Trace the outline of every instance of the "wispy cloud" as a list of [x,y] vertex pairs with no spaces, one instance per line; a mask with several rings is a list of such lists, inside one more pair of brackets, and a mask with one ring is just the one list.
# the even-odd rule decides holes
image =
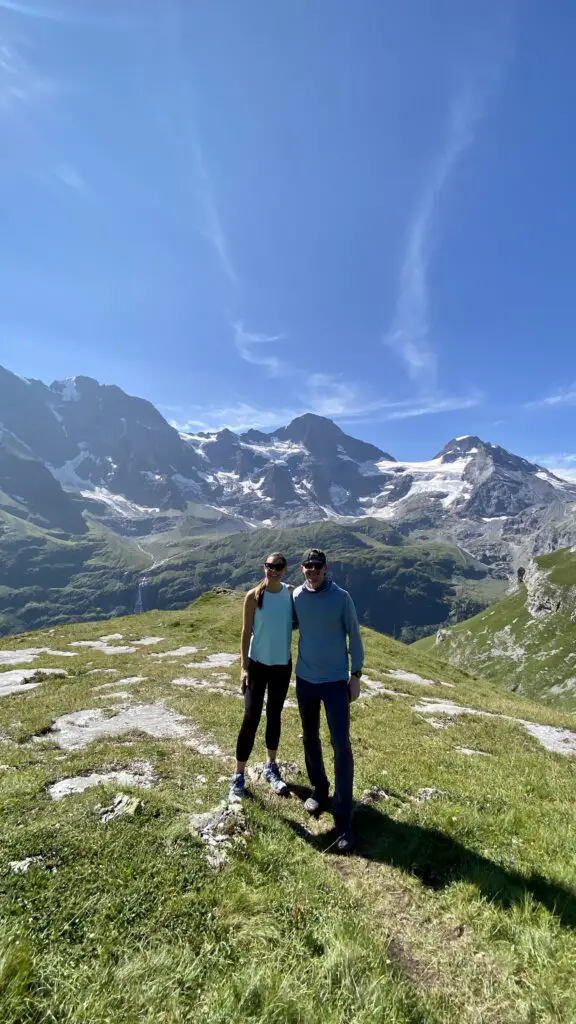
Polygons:
[[250,331],[246,329],[242,321],[237,321],[232,324],[235,344],[239,353],[244,360],[252,364],[265,367],[273,377],[292,373],[289,366],[276,355],[264,352],[262,347],[284,340],[284,335],[267,335],[263,333]]
[[193,133],[194,139],[193,143],[198,175],[200,195],[203,210],[204,224],[200,227],[201,232],[213,248],[225,277],[237,289],[240,285],[240,280],[232,260],[229,241],[222,222],[216,197],[212,177],[208,170],[197,135],[194,129]]
[[12,13],[21,15],[32,18],[51,21],[58,21],[63,20],[64,14],[51,6],[30,4],[19,2],[19,0],[0,0],[0,9]]
[[301,401],[287,407],[267,408],[244,402],[221,407],[195,405],[185,409],[163,408],[171,423],[176,429],[192,431],[198,430],[211,431],[227,428],[236,431],[251,429],[271,430],[287,423],[296,417],[310,412],[337,420],[341,423],[379,422],[431,415],[469,408],[479,403],[481,396],[448,397],[442,398],[399,401],[366,401],[363,389],[360,385],[343,381],[325,374],[313,374],[301,389]]
[[293,408],[263,409],[252,404],[240,402],[229,407],[215,408],[205,408],[193,405],[189,410],[172,411],[172,415],[169,419],[170,424],[178,430],[190,432],[203,431],[216,431],[226,428],[238,432],[254,429],[269,431],[289,422],[302,413],[302,410]]
[[468,91],[458,97],[451,108],[446,142],[433,163],[409,228],[408,237],[401,270],[398,297],[393,321],[384,341],[404,362],[408,375],[424,389],[435,389],[437,380],[437,355],[433,348],[430,337],[428,272],[437,211],[442,194],[461,157],[473,142],[475,125],[479,116],[479,104],[472,92]]
[[150,13],[144,9],[144,4],[134,7],[132,11],[124,4],[111,4],[104,10],[104,3],[99,4],[100,10],[94,5],[81,4],[81,0],[59,0],[58,4],[41,0],[37,2],[25,2],[25,0],[0,0],[0,13],[4,11],[7,18],[13,16],[12,20],[31,23],[35,21],[116,31],[133,32],[146,16],[153,17],[157,12]]
[[557,476],[571,482],[576,482],[576,453],[567,453],[552,453],[536,455],[532,457],[531,461],[547,468]]
[[0,43],[0,115],[10,116],[31,108],[42,98],[54,91],[53,86],[45,77],[40,74],[27,62],[19,48],[11,42],[3,39]]
[[[45,186],[51,186],[56,182],[86,199],[94,197],[93,190],[86,180],[70,162],[57,154],[51,153],[42,128],[43,119],[61,90],[54,81],[40,72],[24,57],[26,41],[19,37],[20,43],[18,47],[5,35],[0,44],[0,117],[5,137],[5,145],[15,172],[19,175],[24,174]],[[6,145],[8,132],[14,133],[10,146]]]
[[576,405],[576,382],[566,388],[560,389],[543,398],[526,403],[525,408],[533,410],[538,409],[556,408],[556,407]]
[[113,7],[106,11],[98,12],[81,4],[80,0],[61,0],[57,5],[51,2],[25,2],[25,0],[0,0],[0,12],[15,16],[14,20],[47,22],[60,24],[91,25],[97,25],[103,27],[109,26],[114,29],[134,26],[134,20],[129,20],[126,13],[115,11]]
[[[402,270],[396,312],[386,341],[403,358],[412,380],[419,384],[416,397],[398,401],[374,398],[370,384],[303,367],[290,362],[287,346],[277,346],[286,339],[282,332],[271,334],[254,328],[251,315],[244,319],[241,314],[245,292],[241,260],[228,235],[218,196],[218,190],[204,153],[194,117],[188,114],[184,128],[204,221],[202,232],[214,251],[224,280],[233,287],[233,296],[229,304],[233,311],[229,321],[236,350],[244,361],[261,369],[269,376],[282,378],[291,397],[289,409],[273,411],[242,402],[228,407],[198,407],[180,420],[204,429],[227,426],[235,430],[251,426],[269,428],[309,411],[350,422],[369,419],[403,419],[466,409],[479,404],[481,397],[478,393],[463,395],[446,395],[437,387],[437,359],[429,340],[427,274],[435,210],[443,190],[461,155],[471,143],[478,110],[471,91],[461,95],[452,109],[446,143],[433,164],[411,225]],[[170,5],[171,12],[168,28],[175,53],[179,51],[178,10]],[[184,55],[177,56],[183,81],[188,77]],[[181,130],[172,136],[182,144]]]
[[85,178],[72,166],[68,164],[62,164],[54,169],[53,173],[55,178],[65,186],[78,194],[84,198],[89,199],[94,198],[93,190]]
[[319,415],[330,417],[339,417],[358,404],[360,389],[358,383],[342,379],[336,375],[319,372],[303,375],[302,386],[302,398],[308,409]]
[[470,395],[456,396],[448,396],[434,395],[418,397],[404,401],[390,403],[382,409],[382,419],[389,420],[398,420],[450,412],[472,408],[481,404],[483,396],[479,393]]

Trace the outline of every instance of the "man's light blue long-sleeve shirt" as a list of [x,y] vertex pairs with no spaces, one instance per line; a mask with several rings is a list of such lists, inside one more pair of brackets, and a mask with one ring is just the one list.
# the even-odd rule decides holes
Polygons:
[[293,592],[294,605],[299,628],[298,659],[296,669],[297,676],[311,683],[333,682],[348,679],[350,658],[352,672],[361,671],[364,653],[356,611],[349,593],[328,580],[319,591],[310,590],[303,584]]

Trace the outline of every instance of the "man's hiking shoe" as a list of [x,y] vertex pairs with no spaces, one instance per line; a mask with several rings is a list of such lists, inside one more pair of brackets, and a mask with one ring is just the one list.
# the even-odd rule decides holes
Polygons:
[[245,794],[245,776],[243,772],[238,772],[233,775],[229,790],[229,799],[236,802],[242,799]]
[[304,802],[304,809],[311,815],[317,816],[327,809],[328,801],[327,797],[317,797],[314,793]]
[[264,767],[262,771],[262,777],[270,786],[277,795],[285,796],[289,794],[289,789],[285,781],[282,779],[279,768],[276,762],[268,762]]
[[355,836],[351,830],[347,830],[341,834],[335,844],[335,848],[336,852],[344,854],[349,853],[355,848],[356,842]]

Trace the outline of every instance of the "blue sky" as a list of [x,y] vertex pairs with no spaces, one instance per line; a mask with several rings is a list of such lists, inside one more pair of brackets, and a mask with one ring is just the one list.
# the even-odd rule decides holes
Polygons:
[[331,0],[0,0],[0,362],[15,372],[48,380],[84,373],[152,400],[171,421],[195,429],[260,427],[269,430],[308,409],[333,417],[349,432],[377,443],[401,458],[428,458],[454,435],[471,432],[576,475],[576,364],[573,251],[576,234],[576,140],[572,127],[576,96],[572,46],[576,31],[576,7],[568,0],[408,0],[401,2]]

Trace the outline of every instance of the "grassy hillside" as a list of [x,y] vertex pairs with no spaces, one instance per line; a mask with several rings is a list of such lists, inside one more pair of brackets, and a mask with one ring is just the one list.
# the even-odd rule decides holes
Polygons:
[[[576,1020],[574,975],[576,912],[573,806],[574,760],[543,745],[576,750],[576,736],[564,732],[574,719],[509,693],[366,629],[366,677],[362,698],[352,708],[352,733],[356,762],[358,853],[342,860],[333,854],[329,818],[311,823],[301,805],[307,794],[297,712],[291,702],[285,711],[281,756],[292,765],[293,796],[282,801],[255,780],[241,813],[230,812],[211,847],[205,844],[211,813],[225,795],[242,705],[236,691],[241,596],[209,594],[181,613],[154,612],[108,622],[104,641],[102,625],[84,623],[0,640],[0,1018],[4,1024],[185,1024],[463,1024],[549,1024]],[[50,788],[78,775],[82,787],[104,772],[133,772],[133,786],[122,776],[55,801]],[[134,799],[123,816],[103,822],[118,793]],[[18,670],[37,676],[18,683]],[[49,668],[68,674],[49,677]],[[260,735],[255,759],[263,754]],[[138,789],[137,780],[156,784]]]
[[102,618],[132,610],[136,599],[139,572],[150,564],[149,557],[133,543],[101,529],[93,528],[81,537],[47,530],[0,509],[0,633],[14,632],[24,629],[84,618]]
[[[474,614],[501,594],[506,582],[490,577],[487,568],[447,543],[408,543],[392,528],[376,521],[347,525],[325,522],[302,528],[216,535],[230,529],[225,516],[186,517],[178,529],[153,537],[121,537],[89,518],[87,532],[80,537],[49,531],[0,508],[0,634],[82,619],[100,619],[133,612],[141,579],[145,608],[179,609],[211,587],[222,584],[247,590],[259,577],[265,556],[271,547],[285,550],[291,564],[291,580],[300,582],[299,564],[303,549],[314,544],[327,548],[337,582],[353,591],[363,623],[408,641],[433,631],[439,624]],[[158,565],[147,572],[156,558]]]
[[289,582],[301,583],[300,562],[306,547],[317,546],[326,550],[335,581],[353,593],[361,622],[406,641],[427,634],[452,617],[454,621],[473,614],[501,595],[506,586],[505,581],[492,578],[485,567],[454,546],[441,543],[409,543],[392,527],[374,520],[344,524],[327,521],[292,529],[261,529],[250,534],[229,536],[176,554],[148,576],[145,598],[146,607],[174,608],[183,607],[208,588],[218,584],[247,590],[258,578],[267,553],[274,550],[284,551],[289,563]]
[[576,709],[576,550],[567,548],[538,558],[528,571],[524,584],[515,588],[514,592],[485,611],[447,631],[439,644],[433,636],[419,642],[414,646],[420,650],[433,652],[435,656],[495,680],[509,688],[566,709]]

